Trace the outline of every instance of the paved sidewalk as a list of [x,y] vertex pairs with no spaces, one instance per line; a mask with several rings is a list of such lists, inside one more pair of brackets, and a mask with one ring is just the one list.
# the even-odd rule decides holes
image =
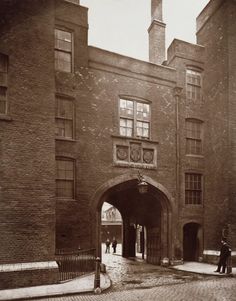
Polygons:
[[186,262],[182,265],[178,265],[171,267],[174,269],[201,274],[211,275],[223,277],[221,276],[236,276],[236,268],[232,268],[232,273],[230,274],[222,274],[214,272],[217,268],[217,266],[212,264],[203,263],[195,262]]
[[[0,291],[0,301],[23,299],[21,300],[25,300],[29,298],[33,298],[51,296],[58,296],[63,295],[85,293],[90,292],[94,292],[94,273],[82,276],[70,281],[58,284],[29,287],[23,288],[3,290]],[[203,263],[193,262],[186,262],[182,265],[176,265],[169,268],[172,269],[201,274],[212,275],[222,277],[231,276],[231,277],[236,275],[236,268],[232,268],[232,274],[229,275],[225,274],[213,273],[216,269],[216,265]],[[111,286],[111,281],[108,275],[101,273],[101,289],[104,290]],[[107,255],[109,256],[114,260],[115,257],[112,257],[112,254]],[[118,257],[121,256],[117,253]]]

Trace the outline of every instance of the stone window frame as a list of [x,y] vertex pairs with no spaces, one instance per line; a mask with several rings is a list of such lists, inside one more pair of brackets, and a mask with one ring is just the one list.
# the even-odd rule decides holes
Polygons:
[[[129,96],[123,95],[119,95],[118,107],[119,125],[119,135],[123,137],[135,138],[149,140],[151,139],[151,102],[140,98]],[[138,118],[138,112],[137,110],[138,104],[144,104],[148,106],[149,110],[149,117],[145,119],[146,118]],[[132,114],[126,113],[124,109],[124,111],[122,114],[121,109],[121,102],[122,100],[130,102],[133,102],[133,108],[129,110],[133,112]],[[148,124],[148,136],[142,135],[137,135],[138,123]],[[125,121],[126,125],[127,126],[123,128],[127,130],[132,128],[131,133],[131,135],[125,135],[121,133],[121,120]],[[138,127],[143,130],[145,130],[145,127]],[[128,127],[128,123],[129,121],[129,125]],[[132,123],[132,127],[130,126]]]
[[[54,30],[54,52],[55,66],[55,70],[57,71],[69,73],[73,73],[74,66],[73,61],[74,63],[74,34],[72,30],[64,27],[58,26],[56,26]],[[56,58],[56,53],[65,54],[69,54],[70,58],[69,64],[69,70],[66,70],[62,68],[58,67],[57,61],[59,61],[61,60]],[[67,41],[66,39],[58,39],[56,36],[56,32],[58,31],[59,33],[59,31],[63,32],[68,33],[71,35],[71,41]],[[60,43],[56,43],[57,41],[61,41],[65,43],[65,42],[70,43],[71,47],[71,49],[69,50],[58,45]]]
[[202,206],[203,204],[203,177],[202,173],[196,172],[185,172],[185,205],[187,206],[191,205],[196,206]]
[[[76,164],[75,159],[68,157],[57,156],[56,159],[56,174],[55,178],[56,186],[56,191],[55,191],[57,199],[58,198],[63,198],[74,199],[75,197],[75,188],[76,170]],[[68,173],[66,173],[67,172],[71,172],[71,170],[70,169],[66,170],[65,168],[65,173],[65,177],[60,177],[59,172],[58,165],[57,163],[59,162],[68,162],[72,163],[72,169],[73,177],[67,177]],[[70,183],[72,184],[71,189],[71,193],[70,195],[64,194],[64,195],[59,193],[59,190],[63,190],[58,186],[59,182],[62,184]]]
[[186,97],[188,100],[199,101],[201,100],[202,96],[202,82],[203,84],[202,78],[202,74],[203,70],[197,67],[191,66],[186,66]]
[[[204,122],[202,120],[195,118],[186,118],[185,121],[185,130],[186,144],[185,151],[186,155],[197,156],[203,157],[203,126]],[[191,125],[191,129],[188,128],[188,125]],[[197,128],[199,125],[199,129]],[[198,148],[200,148],[199,152]]]
[[[5,116],[8,115],[9,111],[8,94],[7,78],[8,74],[8,67],[9,63],[8,56],[4,54],[0,53],[0,114],[1,116]],[[1,110],[3,106],[4,110]]]
[[[66,95],[60,94],[56,94],[55,97],[55,138],[61,140],[75,141],[75,102],[73,97]],[[72,135],[71,137],[64,135],[57,135],[56,131],[58,127],[57,126],[57,122],[60,122],[58,121],[62,121],[66,122],[67,121],[71,123],[72,129]],[[59,103],[64,100],[69,102],[70,101],[72,105],[72,115],[70,118],[66,116],[63,116],[59,114]]]

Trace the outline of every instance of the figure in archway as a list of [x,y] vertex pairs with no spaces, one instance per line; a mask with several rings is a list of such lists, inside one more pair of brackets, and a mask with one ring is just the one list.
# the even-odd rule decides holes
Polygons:
[[110,253],[110,246],[111,242],[110,242],[109,238],[108,237],[106,241],[105,245],[106,243],[106,248],[105,253]]
[[113,237],[112,245],[113,251],[113,253],[116,253],[117,241],[115,237]]

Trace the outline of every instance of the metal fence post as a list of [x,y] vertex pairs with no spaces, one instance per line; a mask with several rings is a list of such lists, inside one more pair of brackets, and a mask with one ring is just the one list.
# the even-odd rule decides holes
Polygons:
[[100,289],[100,265],[101,261],[100,257],[97,257],[95,260],[95,272],[94,287],[95,293],[96,291],[96,289]]

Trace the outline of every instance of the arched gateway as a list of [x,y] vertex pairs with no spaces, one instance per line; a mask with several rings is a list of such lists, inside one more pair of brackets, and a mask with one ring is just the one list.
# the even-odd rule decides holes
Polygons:
[[116,207],[121,213],[123,221],[123,247],[122,256],[127,257],[132,257],[135,253],[135,234],[134,230],[135,226],[139,225],[146,229],[146,258],[148,263],[159,264],[162,258],[172,258],[173,253],[172,232],[173,227],[172,223],[173,221],[172,217],[174,209],[174,205],[172,197],[165,187],[146,176],[144,178],[148,185],[148,191],[144,194],[140,194],[137,188],[138,181],[135,175],[126,174],[110,180],[105,183],[97,189],[92,199],[92,215],[96,214],[96,221],[94,221],[96,225],[96,231],[94,231],[93,238],[96,244],[97,251],[97,255],[101,257],[101,236],[100,232],[101,226],[101,208],[104,202],[107,202]]

